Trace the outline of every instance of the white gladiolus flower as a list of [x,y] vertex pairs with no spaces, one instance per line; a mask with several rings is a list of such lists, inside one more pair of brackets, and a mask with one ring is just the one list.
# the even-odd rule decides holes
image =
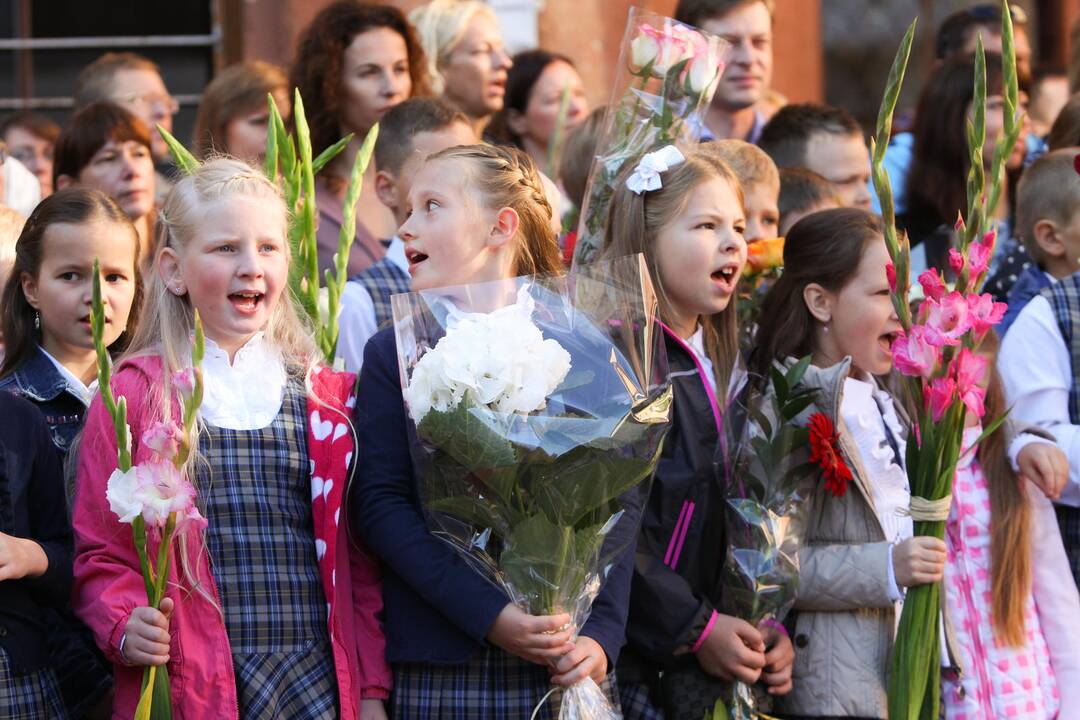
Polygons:
[[138,466],[130,468],[127,472],[122,472],[118,469],[114,470],[110,476],[107,483],[106,495],[110,508],[118,517],[121,523],[130,523],[143,512],[143,503],[139,496]]
[[555,340],[545,338],[531,319],[534,302],[523,289],[517,302],[488,314],[466,314],[452,322],[445,336],[416,363],[406,393],[411,415],[419,423],[430,410],[447,411],[455,408],[464,400],[471,404],[485,406],[503,413],[529,413],[545,407],[548,396],[562,383],[570,369],[570,354]]

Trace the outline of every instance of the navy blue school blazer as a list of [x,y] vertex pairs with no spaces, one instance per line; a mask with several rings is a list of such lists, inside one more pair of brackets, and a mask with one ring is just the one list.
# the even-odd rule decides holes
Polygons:
[[[357,475],[350,497],[351,522],[383,564],[384,629],[387,641],[387,657],[390,662],[462,663],[467,661],[485,644],[485,637],[496,618],[509,601],[507,595],[475,571],[450,545],[430,533],[419,503],[418,489],[410,454],[410,431],[402,395],[393,327],[376,333],[366,345],[355,412],[358,447]],[[624,642],[634,553],[632,542],[610,572],[580,633],[594,640],[605,650],[612,671]]]

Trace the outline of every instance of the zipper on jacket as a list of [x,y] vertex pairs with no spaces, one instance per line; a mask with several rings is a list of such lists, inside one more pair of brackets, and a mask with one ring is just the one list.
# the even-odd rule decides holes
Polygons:
[[671,329],[657,318],[657,322],[669,337],[673,340],[690,356],[694,363],[708,399],[712,410],[717,431],[721,441],[723,441],[722,417],[716,395],[699,359],[691,347]]

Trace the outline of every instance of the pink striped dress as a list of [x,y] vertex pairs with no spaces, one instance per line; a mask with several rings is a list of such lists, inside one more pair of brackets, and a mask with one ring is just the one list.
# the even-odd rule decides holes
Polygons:
[[[1029,594],[1024,611],[1027,642],[1023,647],[1004,647],[995,641],[991,619],[991,506],[987,480],[971,452],[963,458],[957,472],[951,512],[946,525],[947,561],[944,587],[946,608],[951,615],[957,638],[963,675],[959,680],[944,679],[942,700],[947,720],[995,720],[1000,719],[1048,720],[1059,716],[1059,694],[1046,641],[1040,623],[1033,594]],[[965,430],[964,444],[966,448],[977,439],[981,430],[976,427]]]

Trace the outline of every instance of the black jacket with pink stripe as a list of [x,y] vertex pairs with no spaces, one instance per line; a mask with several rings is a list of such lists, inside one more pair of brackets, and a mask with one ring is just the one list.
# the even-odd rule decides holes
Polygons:
[[627,643],[618,666],[620,682],[640,682],[656,688],[661,672],[686,662],[697,663],[692,653],[711,630],[720,593],[720,576],[726,550],[723,498],[719,461],[723,456],[720,431],[722,411],[705,379],[704,370],[683,340],[665,328],[669,367],[674,393],[672,425],[654,478],[637,545],[627,629]]

